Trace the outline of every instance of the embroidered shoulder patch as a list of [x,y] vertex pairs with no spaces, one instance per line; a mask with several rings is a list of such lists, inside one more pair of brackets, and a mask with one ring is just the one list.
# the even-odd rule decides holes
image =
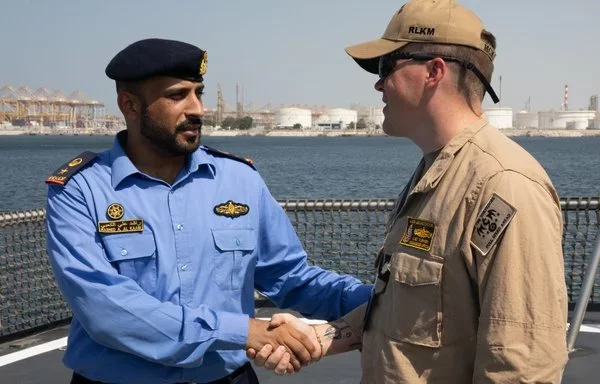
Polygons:
[[478,217],[471,239],[471,245],[485,256],[494,245],[508,225],[516,213],[516,209],[498,195],[494,193],[485,205]]
[[76,174],[80,170],[94,159],[96,158],[97,154],[92,152],[87,151],[82,153],[73,159],[68,162],[64,164],[58,169],[49,177],[44,181],[49,184],[56,184],[64,186],[72,176]]
[[400,241],[400,244],[410,247],[426,251],[430,250],[435,231],[435,224],[431,222],[419,219],[408,217],[407,227]]

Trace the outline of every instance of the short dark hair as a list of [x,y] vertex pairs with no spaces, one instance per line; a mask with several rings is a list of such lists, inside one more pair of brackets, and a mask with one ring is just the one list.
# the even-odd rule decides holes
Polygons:
[[[431,53],[455,57],[461,59],[468,61],[475,65],[487,80],[491,83],[491,79],[494,68],[494,64],[488,55],[481,50],[466,46],[445,44],[427,43],[410,43],[401,50],[404,52],[414,52]],[[449,62],[451,70],[456,74],[458,90],[464,95],[468,102],[475,100],[483,100],[486,90],[484,85],[474,73],[458,63]],[[481,39],[496,50],[496,37],[490,32],[483,30],[481,34]]]
[[140,88],[141,82],[139,81],[116,81],[116,89],[117,93],[124,91],[131,93],[137,96],[141,96]]

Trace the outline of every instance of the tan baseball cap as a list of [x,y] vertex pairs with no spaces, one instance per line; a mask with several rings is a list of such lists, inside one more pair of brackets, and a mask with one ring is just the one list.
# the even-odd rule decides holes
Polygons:
[[495,49],[483,40],[481,35],[484,28],[480,19],[470,10],[460,5],[454,0],[411,0],[403,6],[393,16],[381,38],[360,44],[347,47],[346,51],[362,68],[371,73],[378,74],[378,58],[401,48],[410,42],[460,45],[472,47],[484,51],[493,62],[495,55]]

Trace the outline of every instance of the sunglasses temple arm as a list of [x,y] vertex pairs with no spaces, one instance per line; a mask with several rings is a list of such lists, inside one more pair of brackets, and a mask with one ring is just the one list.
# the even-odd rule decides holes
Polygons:
[[498,97],[493,89],[491,85],[484,76],[475,66],[470,63],[468,63],[467,68],[471,70],[480,80],[483,84],[486,90],[492,99],[495,104],[496,104],[500,101]]

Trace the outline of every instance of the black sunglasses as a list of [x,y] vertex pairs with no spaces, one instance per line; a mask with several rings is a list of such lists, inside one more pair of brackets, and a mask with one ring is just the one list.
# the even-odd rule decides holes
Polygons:
[[380,57],[379,62],[378,72],[380,79],[384,79],[395,69],[397,60],[408,59],[419,61],[428,61],[436,58],[440,58],[446,61],[458,63],[463,67],[473,72],[483,84],[486,90],[494,102],[498,104],[499,100],[491,85],[480,71],[476,67],[473,63],[455,57],[424,53],[393,52],[393,53]]

